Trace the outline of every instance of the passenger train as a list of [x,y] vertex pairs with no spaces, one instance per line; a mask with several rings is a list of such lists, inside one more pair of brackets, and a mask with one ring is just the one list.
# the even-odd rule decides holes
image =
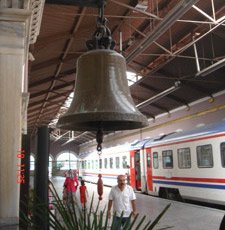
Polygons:
[[147,139],[134,143],[106,149],[104,149],[100,158],[96,152],[89,155],[80,161],[80,175],[85,181],[97,182],[99,173],[101,173],[104,185],[112,186],[117,183],[116,179],[118,174],[127,174],[128,183],[136,190],[152,195],[178,200],[189,199],[207,202],[216,204],[225,205],[225,121],[219,123],[197,128],[193,130],[176,133],[172,133],[157,138]]

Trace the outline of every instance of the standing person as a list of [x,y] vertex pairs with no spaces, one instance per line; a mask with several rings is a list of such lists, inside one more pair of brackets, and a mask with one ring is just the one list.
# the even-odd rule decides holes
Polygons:
[[79,189],[80,189],[80,199],[83,210],[86,208],[86,203],[87,199],[86,199],[88,195],[87,188],[86,188],[84,180],[81,180],[81,185]]
[[67,196],[67,204],[71,204],[72,202],[76,202],[76,189],[78,185],[78,181],[77,177],[73,174],[72,170],[69,170],[64,183],[64,187],[66,188]]
[[112,188],[109,194],[108,211],[108,216],[110,219],[111,215],[111,209],[113,204],[114,213],[115,211],[116,213],[116,217],[114,225],[114,229],[120,229],[121,226],[117,226],[123,212],[122,222],[121,220],[121,224],[123,227],[128,220],[131,213],[134,217],[136,214],[136,197],[132,187],[126,184],[126,176],[124,175],[119,175],[117,178],[117,185],[113,187]]

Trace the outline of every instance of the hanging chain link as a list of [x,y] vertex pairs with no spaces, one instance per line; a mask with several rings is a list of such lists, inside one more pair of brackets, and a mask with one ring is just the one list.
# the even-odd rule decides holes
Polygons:
[[99,128],[96,135],[97,147],[98,154],[101,155],[102,151],[102,145],[101,145],[103,141],[103,132],[102,128]]
[[104,13],[105,1],[103,0],[99,2],[98,8],[99,12],[98,10],[99,16],[98,14],[96,26],[97,28],[95,32],[92,37],[92,40],[88,40],[86,43],[86,45],[89,50],[98,49],[114,49],[115,45],[115,41],[112,39],[111,32],[107,26],[106,27],[107,20],[104,16]]
[[101,160],[102,150],[103,134],[103,132],[102,128],[99,128],[96,135],[97,147],[97,152],[99,156],[99,171],[101,171],[100,163],[101,164],[102,164]]
[[97,189],[99,197],[99,201],[103,200],[102,199],[103,191],[103,184],[101,170],[101,166],[102,162],[101,161],[102,147],[101,145],[103,141],[103,132],[102,128],[98,128],[96,136],[97,146],[97,150],[99,157],[99,172],[98,176],[99,178],[97,184]]

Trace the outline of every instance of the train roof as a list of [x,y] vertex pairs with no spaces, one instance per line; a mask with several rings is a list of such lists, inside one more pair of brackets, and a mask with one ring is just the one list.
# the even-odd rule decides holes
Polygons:
[[136,142],[131,144],[130,147],[131,150],[140,149],[145,148],[143,147],[148,147],[155,144],[160,143],[166,141],[164,142],[175,140],[185,139],[189,138],[202,136],[209,135],[214,133],[218,133],[225,132],[225,121],[220,122],[214,123],[208,125],[195,128],[194,129],[181,132],[177,132],[169,133],[160,137],[156,138],[147,138]]
[[131,144],[130,147],[131,150],[139,149],[143,148],[146,144],[147,143],[153,140],[153,138],[147,138],[139,141],[135,141],[137,142]]
[[174,133],[169,133],[159,137],[160,138],[147,138],[136,142],[131,144],[130,147],[131,150],[140,149],[144,148],[147,145],[154,142],[155,141],[161,140],[165,138],[166,137],[170,136],[171,135],[175,133],[173,132]]
[[[145,147],[149,147],[153,145],[159,144],[163,142],[176,141],[180,140],[185,139],[203,136],[209,135],[214,133],[218,133],[225,132],[225,121],[221,121],[223,122],[219,122],[204,126],[195,128],[195,129],[185,131],[181,132],[174,132],[155,138],[146,138],[142,140],[138,140],[130,144],[128,143],[122,145],[112,147],[114,148],[119,148],[122,150],[126,149],[133,150],[142,149]],[[87,153],[80,157],[84,158],[91,153]],[[108,148],[103,150],[103,152],[108,150],[112,151],[112,148]]]
[[212,134],[225,132],[225,121],[220,122],[214,123],[213,123],[209,125],[198,127],[194,129],[181,132],[171,133],[170,135],[166,135],[159,139],[159,138],[148,142],[145,146],[148,147],[148,146],[157,144],[162,142],[177,141],[175,140],[190,139],[196,137],[198,137],[210,135]]

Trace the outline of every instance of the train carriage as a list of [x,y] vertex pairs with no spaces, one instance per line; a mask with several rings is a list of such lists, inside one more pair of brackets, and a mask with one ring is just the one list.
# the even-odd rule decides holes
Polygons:
[[214,124],[207,127],[202,127],[188,132],[176,133],[166,136],[160,140],[156,140],[147,142],[144,147],[145,159],[143,162],[146,166],[147,170],[147,183],[148,193],[154,195],[158,195],[162,197],[178,199],[178,200],[184,198],[205,201],[205,202],[216,203],[225,205],[225,122]]
[[193,130],[179,133],[171,133],[155,139],[145,139],[131,144],[127,144],[115,147],[104,149],[100,159],[96,151],[83,159],[81,165],[80,172],[83,179],[96,183],[98,179],[98,174],[101,173],[104,185],[111,186],[117,184],[116,179],[119,174],[127,174],[127,181],[134,189],[153,195],[178,200],[187,199],[198,200],[225,205],[225,121],[219,123],[197,128]]
[[129,149],[130,144],[126,144],[118,146],[104,149],[103,148],[101,156],[100,156],[96,153],[98,152],[93,152],[83,159],[82,159],[80,171],[80,176],[85,180],[95,183],[97,183],[98,179],[98,174],[102,174],[102,177],[104,185],[112,186],[117,184],[117,176],[121,174],[129,174],[129,164],[130,160]]

